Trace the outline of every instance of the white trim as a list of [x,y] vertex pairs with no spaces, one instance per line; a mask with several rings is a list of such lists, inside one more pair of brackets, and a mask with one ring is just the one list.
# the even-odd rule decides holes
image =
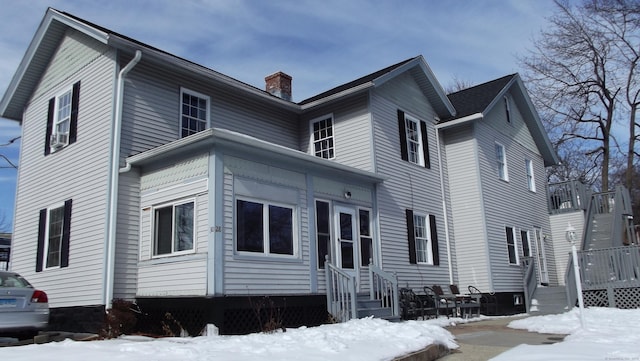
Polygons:
[[436,129],[444,129],[452,127],[483,118],[484,117],[482,113],[475,113],[470,115],[450,121],[449,121],[442,123],[436,124]]
[[183,106],[183,102],[182,98],[185,93],[192,96],[206,100],[206,121],[205,130],[211,128],[210,113],[211,115],[211,97],[202,93],[184,87],[180,87],[179,104],[178,134],[178,138],[183,138],[182,133],[183,128],[182,123],[183,112],[182,108]]
[[[273,259],[299,260],[301,258],[300,251],[300,237],[298,233],[299,228],[298,223],[300,218],[299,211],[299,206],[296,204],[292,204],[276,201],[252,197],[235,195],[233,202],[233,252],[235,256],[260,258]],[[263,252],[241,251],[238,250],[237,230],[237,200],[261,204],[263,208]],[[293,255],[283,254],[271,253],[269,247],[269,217],[268,206],[276,206],[291,209],[292,235],[292,243]]]
[[[317,211],[317,202],[322,202],[328,204],[328,216],[327,220],[329,224],[328,234],[329,236],[327,247],[327,253],[331,261],[333,261],[334,257],[332,257],[334,253],[333,250],[333,227],[334,229],[333,220],[333,203],[331,200],[323,198],[313,198],[313,214],[315,227],[314,231],[316,252],[316,259],[319,254],[318,249],[318,234]],[[317,263],[317,271],[324,270],[324,267],[320,268],[320,263]]]
[[536,191],[535,180],[535,176],[532,159],[528,158],[525,158],[525,172],[528,190],[535,193]]
[[[335,119],[333,113],[329,113],[325,115],[309,120],[309,154],[319,158],[326,159],[336,159],[335,124]],[[332,134],[330,138],[333,142],[332,151],[333,149],[333,156],[328,158],[321,157],[315,154],[315,142],[316,142],[314,134],[314,124],[322,121],[330,118],[331,122],[331,126]]]
[[[440,187],[442,203],[443,214],[443,218],[445,237],[447,252],[447,257],[449,277],[449,284],[454,284],[453,271],[451,248],[448,219],[448,207],[445,188],[444,183],[444,172],[442,164],[442,158],[440,138],[440,132],[438,126],[435,127],[436,135],[436,143],[438,162],[438,169],[439,173]],[[436,117],[435,118],[436,125],[438,123],[439,119],[440,118]]]
[[434,258],[433,251],[433,239],[431,233],[430,215],[427,213],[415,212],[414,210],[413,215],[413,221],[414,229],[412,230],[415,235],[416,221],[416,217],[420,217],[424,219],[424,230],[426,242],[425,250],[426,252],[427,258],[426,262],[419,260],[418,243],[418,238],[414,236],[415,247],[416,251],[416,264],[427,265],[434,265],[433,258]]
[[[359,244],[359,251],[357,256],[358,262],[362,262],[362,248],[361,239],[363,236],[360,232],[361,227],[360,222],[360,210],[369,212],[369,228],[370,236],[364,236],[371,239],[371,259],[375,261],[377,260],[376,255],[376,250],[373,243],[375,238],[374,230],[373,217],[373,212],[372,208],[368,207],[360,206],[362,207],[356,207],[356,220],[357,226],[356,230],[357,236],[357,241]],[[361,268],[367,267],[369,266],[368,259],[366,264],[360,264]]]
[[[65,202],[61,202],[46,208],[46,217],[45,228],[43,253],[42,266],[42,270],[48,270],[61,268],[62,254],[62,240],[64,237],[65,228],[64,230],[65,216]],[[49,234],[51,222],[51,212],[60,208],[62,208],[63,213],[62,218],[62,223],[60,237],[60,252],[59,256],[58,265],[50,267],[47,266],[48,255],[49,245]]]
[[[516,230],[516,228],[512,226],[505,225],[504,227],[505,233],[505,241],[507,248],[507,260],[509,265],[511,266],[515,266],[520,265],[520,261],[518,243],[515,230]],[[513,242],[514,251],[515,259],[515,263],[512,263],[510,258],[509,255],[509,249],[510,245],[508,241],[507,235],[507,229],[511,227],[511,231]]]
[[[150,259],[162,258],[180,255],[196,253],[197,245],[197,233],[198,224],[197,220],[198,216],[198,203],[196,197],[186,198],[159,204],[151,206],[150,220],[151,234],[150,253]],[[174,250],[175,241],[174,237],[175,235],[175,212],[176,206],[185,205],[183,204],[193,203],[193,223],[192,246],[191,250],[177,251]],[[155,254],[157,245],[156,222],[157,224],[156,215],[156,210],[169,207],[172,207],[172,222],[171,227],[172,231],[171,238],[171,252],[163,254]]]
[[[494,146],[494,160],[498,166],[497,171],[498,169],[498,174],[499,179],[504,181],[509,182],[508,168],[507,159],[506,147],[501,143],[497,141],[495,141]],[[502,159],[498,159],[496,152],[496,147],[499,146],[502,150]],[[502,163],[503,172],[503,176],[500,176],[500,166]],[[499,162],[502,161],[501,163]]]
[[[425,145],[423,141],[422,127],[421,124],[424,121],[419,118],[415,116],[410,113],[403,111],[404,115],[405,129],[405,138],[407,150],[407,162],[424,167],[425,165],[424,152],[425,154]],[[415,123],[417,127],[418,145],[419,145],[417,162],[413,162],[410,157],[411,153],[411,145],[413,141],[410,140],[408,122]],[[428,137],[427,133],[424,137]]]

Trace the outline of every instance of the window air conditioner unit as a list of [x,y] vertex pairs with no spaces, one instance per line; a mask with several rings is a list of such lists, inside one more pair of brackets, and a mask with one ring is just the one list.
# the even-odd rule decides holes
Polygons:
[[52,148],[57,149],[61,148],[66,145],[67,145],[68,141],[68,133],[57,133],[51,135],[50,144]]

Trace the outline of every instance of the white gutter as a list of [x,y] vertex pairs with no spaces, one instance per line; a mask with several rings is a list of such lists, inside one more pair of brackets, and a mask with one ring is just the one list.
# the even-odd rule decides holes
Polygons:
[[438,124],[436,125],[436,129],[443,129],[448,128],[468,122],[474,120],[483,118],[483,114],[481,113],[476,113],[464,117],[443,123]]
[[444,175],[443,171],[441,150],[440,137],[440,133],[438,128],[436,126],[436,144],[438,157],[439,167],[439,174],[441,186],[441,192],[443,212],[443,218],[445,230],[445,236],[447,251],[447,257],[449,277],[449,284],[454,284],[453,273],[453,269],[451,253],[450,232],[449,234],[448,215],[447,204],[445,196],[446,196],[444,185]]
[[124,79],[128,72],[140,61],[142,54],[141,50],[136,50],[134,58],[118,73],[114,114],[114,120],[112,140],[111,168],[110,172],[109,207],[106,252],[106,265],[104,277],[104,302],[107,309],[111,308],[114,290],[115,260],[116,225],[117,221],[119,176],[120,156],[120,149],[122,122],[124,83]]

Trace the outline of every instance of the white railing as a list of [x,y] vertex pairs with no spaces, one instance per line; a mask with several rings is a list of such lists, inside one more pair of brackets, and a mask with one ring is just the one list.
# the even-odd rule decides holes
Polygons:
[[357,317],[356,281],[354,276],[349,274],[332,264],[327,257],[325,262],[327,305],[327,310],[336,322],[344,322]]
[[381,303],[381,307],[387,308],[391,308],[391,312],[392,316],[400,316],[399,306],[398,283],[396,276],[381,269],[373,264],[370,259],[369,269],[370,291],[370,300],[380,300]]

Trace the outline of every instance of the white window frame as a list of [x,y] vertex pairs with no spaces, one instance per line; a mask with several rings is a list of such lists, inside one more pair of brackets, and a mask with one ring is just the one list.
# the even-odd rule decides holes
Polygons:
[[[522,241],[521,247],[523,255],[523,257],[532,257],[532,251],[530,239],[530,231],[526,229],[520,229],[521,243]],[[525,241],[526,243],[529,255],[525,255],[524,249]],[[522,237],[523,233],[527,235],[526,236],[525,238]]]
[[[498,142],[495,142],[494,149],[495,156],[497,168],[497,174],[500,179],[509,182],[508,171],[507,159],[506,152],[506,147],[502,144]],[[500,148],[500,154],[498,151]]]
[[[152,258],[159,258],[173,256],[177,255],[192,254],[196,252],[197,242],[196,236],[197,234],[197,203],[195,198],[189,198],[187,199],[182,199],[177,201],[169,202],[153,206],[151,210],[151,245],[150,250]],[[189,203],[193,203],[193,208],[192,243],[191,249],[179,251],[175,251],[175,237],[176,207],[182,205]],[[171,252],[167,253],[157,254],[157,225],[156,210],[172,207],[171,243]]]
[[[362,242],[363,238],[369,239],[371,243],[371,258],[376,265],[376,259],[374,241],[374,231],[373,214],[372,209],[365,207],[358,207],[356,211],[357,217],[357,223],[358,227],[357,230],[359,246],[360,255],[359,259],[362,264],[362,258],[363,246]],[[369,235],[364,235],[361,233],[360,214],[361,210],[369,213],[369,222],[368,226],[369,230]],[[366,263],[360,265],[362,267],[368,267],[369,265],[368,259]]]
[[[71,126],[71,119],[73,96],[73,88],[72,86],[65,89],[65,91],[55,97],[54,115],[51,133],[51,151],[53,152],[68,145],[69,143],[69,137]],[[65,110],[64,114],[60,114]],[[61,128],[67,128],[62,130]]]
[[[191,135],[210,128],[210,107],[211,101],[209,96],[186,88],[182,87],[180,89],[180,95],[179,102],[180,106],[179,111],[180,116],[179,123],[179,138],[183,138],[187,136]],[[183,127],[183,118],[185,115],[183,112],[183,98],[185,94],[201,99],[206,101],[206,106],[205,125],[204,129],[191,133],[191,134],[183,135],[183,129],[186,129],[190,132],[194,131],[188,127],[187,128]],[[202,118],[188,116],[197,120],[195,121],[202,122],[203,120]]]
[[[428,214],[414,212],[413,214],[414,236],[416,252],[416,264],[424,264],[433,265],[432,239],[430,223]],[[421,253],[421,248],[419,243],[422,243],[424,247]],[[422,235],[420,237],[419,230]]]
[[[335,121],[332,113],[327,115],[313,119],[310,123],[310,153],[317,157],[325,159],[335,159],[336,150],[335,147]],[[322,134],[316,139],[315,125],[328,120],[332,123],[330,127],[325,127],[325,129],[330,129],[331,135],[327,135],[323,136]],[[320,150],[316,150],[316,145],[320,145]],[[325,157],[324,153],[329,152],[329,156]]]
[[[422,136],[421,121],[405,112],[404,114],[405,120],[405,134],[407,150],[407,160],[411,163],[422,166],[425,166],[424,153],[424,145],[422,141],[423,137]],[[413,129],[410,125],[414,125],[415,131]]]
[[[273,258],[277,258],[294,259],[299,258],[298,217],[298,209],[297,205],[272,201],[264,199],[241,196],[236,196],[234,200],[234,251],[236,255],[255,256]],[[237,203],[239,200],[249,202],[262,204],[263,210],[262,214],[263,218],[263,252],[251,251],[242,251],[238,250],[238,214]],[[269,214],[268,210],[269,206],[274,206],[291,209],[292,237],[292,244],[293,254],[288,254],[270,253]]]
[[[507,255],[508,261],[510,265],[520,265],[518,245],[515,229],[516,231],[516,228],[511,226],[506,226],[505,224],[505,240],[507,247]],[[509,256],[509,251],[513,246],[513,250],[515,259],[515,263],[513,262]],[[509,238],[508,240],[507,233],[509,228],[511,229],[511,233],[513,242],[511,245],[509,242]]]
[[[62,241],[65,229],[64,230],[65,204],[61,203],[47,208],[47,213],[45,233],[45,237],[43,257],[43,270],[60,268],[62,259]],[[60,209],[62,212],[62,216],[60,220],[60,229],[58,249],[58,260],[57,265],[48,266],[50,246],[51,228],[51,224],[52,218],[51,216],[52,212]]]
[[534,192],[536,192],[535,181],[534,173],[533,162],[531,159],[527,158],[525,160],[525,166],[527,182],[528,187],[529,191]]

